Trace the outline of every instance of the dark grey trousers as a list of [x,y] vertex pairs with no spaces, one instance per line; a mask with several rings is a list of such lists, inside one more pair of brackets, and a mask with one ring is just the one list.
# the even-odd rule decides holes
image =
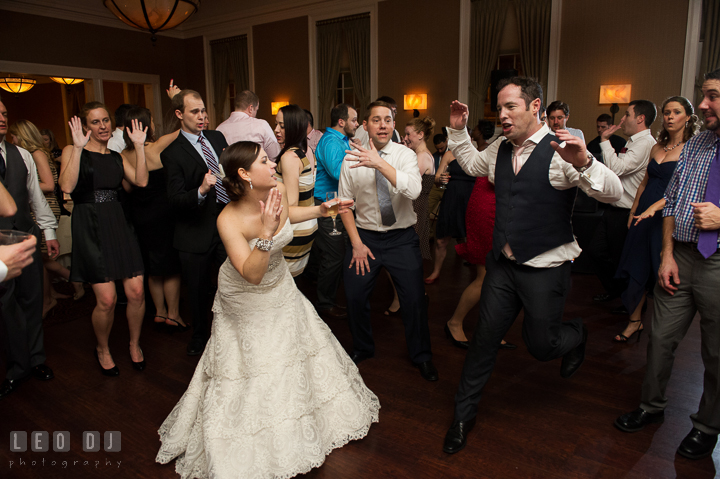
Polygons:
[[707,434],[717,435],[720,431],[720,316],[720,253],[716,253],[706,260],[698,251],[696,243],[674,243],[674,257],[678,266],[680,283],[672,296],[658,285],[654,289],[654,313],[647,355],[647,369],[642,388],[641,408],[652,413],[663,411],[667,404],[665,393],[674,362],[676,348],[687,332],[696,313],[700,312],[701,344],[701,356],[705,368],[702,395],[697,413],[691,415],[694,427]]

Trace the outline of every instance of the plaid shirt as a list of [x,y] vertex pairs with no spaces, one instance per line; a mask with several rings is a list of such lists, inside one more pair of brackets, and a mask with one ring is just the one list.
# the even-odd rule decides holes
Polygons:
[[698,243],[699,230],[695,226],[693,215],[694,209],[690,203],[697,203],[704,202],[707,182],[711,163],[715,157],[717,148],[720,148],[720,138],[712,131],[704,131],[691,138],[684,146],[673,175],[665,192],[666,205],[663,210],[663,216],[675,216],[674,239],[681,242]]

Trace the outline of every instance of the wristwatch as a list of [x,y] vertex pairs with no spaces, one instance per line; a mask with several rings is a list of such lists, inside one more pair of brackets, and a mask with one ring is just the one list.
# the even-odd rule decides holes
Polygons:
[[574,166],[575,170],[582,174],[583,173],[590,168],[593,162],[594,158],[594,157],[588,150],[587,154],[588,162],[585,166],[581,167]]

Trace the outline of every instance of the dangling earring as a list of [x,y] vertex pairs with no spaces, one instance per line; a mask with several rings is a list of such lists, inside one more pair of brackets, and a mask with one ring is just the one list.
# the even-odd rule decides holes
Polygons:
[[689,123],[690,122],[686,121],[685,126],[685,128],[688,128]]
[[248,179],[248,180],[250,187],[250,188],[252,191],[253,187],[251,179]]

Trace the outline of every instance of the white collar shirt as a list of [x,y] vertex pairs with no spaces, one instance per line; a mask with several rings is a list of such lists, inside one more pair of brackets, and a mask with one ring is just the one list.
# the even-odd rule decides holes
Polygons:
[[604,163],[609,168],[620,178],[624,192],[622,198],[611,205],[621,208],[631,208],[633,204],[638,188],[644,177],[652,148],[657,143],[648,128],[631,136],[620,154],[616,153],[610,141],[604,141],[600,142]]
[[400,144],[390,141],[381,150],[383,159],[396,170],[396,187],[388,181],[388,188],[396,220],[395,224],[388,226],[383,225],[380,212],[375,175],[375,169],[365,167],[349,168],[355,164],[351,156],[346,156],[341,169],[338,190],[338,195],[342,198],[355,198],[356,223],[357,227],[362,229],[380,232],[407,228],[415,225],[417,219],[412,203],[420,194],[422,186],[422,180],[419,170],[416,154],[410,149]]

